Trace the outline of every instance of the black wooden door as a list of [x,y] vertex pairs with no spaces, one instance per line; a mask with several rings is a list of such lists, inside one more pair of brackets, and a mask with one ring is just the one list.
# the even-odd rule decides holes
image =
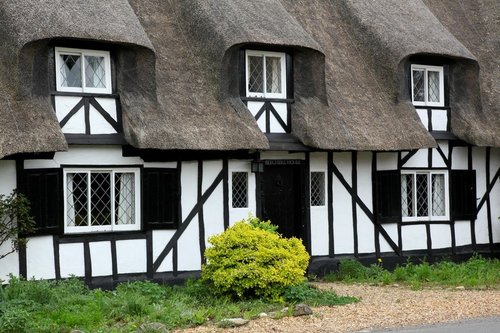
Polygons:
[[278,232],[287,237],[294,237],[302,238],[305,242],[302,214],[303,216],[302,192],[303,185],[302,182],[302,170],[300,164],[282,165],[270,165],[266,164],[264,168],[264,172],[262,176],[262,218],[265,220],[271,220],[271,222],[279,227]]

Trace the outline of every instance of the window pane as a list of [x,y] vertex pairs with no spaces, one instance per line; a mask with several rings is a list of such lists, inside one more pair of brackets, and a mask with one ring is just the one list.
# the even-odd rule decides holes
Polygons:
[[248,83],[248,92],[257,92],[264,93],[263,86],[263,56],[249,56],[248,59],[249,62],[248,67],[249,73],[248,78],[249,76]]
[[428,206],[428,198],[429,200],[428,191],[428,174],[417,174],[416,177],[417,211],[417,217],[424,217],[429,215]]
[[88,175],[85,173],[67,173],[67,187],[66,192],[67,208],[66,212],[67,218],[67,226],[84,226],[88,225]]
[[428,71],[428,101],[431,102],[440,102],[439,97],[440,99],[439,82],[439,72],[435,71]]
[[401,182],[402,190],[401,188],[402,198],[402,217],[410,217],[414,216],[414,207],[413,196],[414,190],[413,192],[414,187],[413,182],[413,174],[401,174]]
[[244,208],[248,207],[248,172],[232,172],[232,208]]
[[85,79],[86,87],[93,88],[106,88],[105,84],[106,80],[105,73],[105,58],[98,56],[85,56]]
[[311,172],[311,206],[324,206],[325,204],[325,173],[323,172]]
[[413,70],[413,99],[414,101],[423,102],[425,101],[424,96],[424,70]]
[[60,70],[61,78],[61,87],[82,87],[81,68],[81,57],[77,55],[66,55],[62,54],[60,56],[62,63]]
[[135,194],[134,173],[115,173],[115,224],[135,224]]
[[281,82],[281,75],[282,77],[281,68],[281,57],[266,57],[266,93],[281,93],[282,89]]
[[111,173],[91,173],[91,225],[95,226],[104,225],[111,225]]
[[444,174],[436,174],[432,176],[432,216],[445,216],[445,193]]

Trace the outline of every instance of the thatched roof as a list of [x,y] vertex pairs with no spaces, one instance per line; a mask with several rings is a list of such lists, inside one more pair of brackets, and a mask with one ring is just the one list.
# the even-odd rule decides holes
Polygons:
[[[0,85],[4,100],[0,105],[0,118],[8,120],[0,123],[0,157],[21,152],[59,151],[67,148],[50,103],[49,47],[58,39],[87,41],[113,45],[116,58],[116,88],[122,106],[125,139],[133,146],[146,149],[213,150],[269,149],[268,141],[239,97],[238,49],[242,46],[284,47],[294,54],[294,98],[292,122],[293,134],[306,145],[320,149],[351,150],[398,150],[435,146],[435,141],[422,125],[410,101],[405,67],[412,55],[431,55],[449,59],[453,134],[475,145],[500,146],[499,115],[499,5],[495,0],[461,1],[399,0],[368,1],[364,0],[116,0],[103,1],[93,0],[70,2],[59,0],[5,0],[0,5],[0,39],[2,43],[0,53]],[[31,74],[30,69],[36,67],[33,58],[45,64],[40,73]]]

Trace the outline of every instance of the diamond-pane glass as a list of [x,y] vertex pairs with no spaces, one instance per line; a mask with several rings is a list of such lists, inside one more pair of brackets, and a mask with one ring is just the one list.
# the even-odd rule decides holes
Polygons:
[[444,178],[445,178],[443,174],[433,174],[432,177],[432,216],[445,216],[445,193]]
[[81,57],[77,55],[71,55],[63,54],[60,55],[62,62],[60,70],[61,78],[61,87],[82,87],[81,68]]
[[429,216],[429,212],[428,205],[429,201],[428,186],[428,174],[416,174],[416,193],[417,215],[418,217],[422,217]]
[[414,101],[423,102],[425,101],[424,84],[424,70],[413,70],[413,99]]
[[440,102],[439,79],[439,72],[433,71],[429,71],[427,72],[428,76],[428,101],[431,102]]
[[232,172],[232,208],[248,208],[248,172]]
[[104,225],[111,225],[111,173],[91,173],[91,225],[95,226]]
[[281,57],[266,57],[266,93],[282,93],[282,84],[281,61]]
[[115,173],[115,224],[135,224],[135,194],[134,173]]
[[249,62],[248,67],[249,73],[248,78],[248,91],[256,93],[256,92],[261,93],[265,92],[264,91],[263,70],[264,70],[263,65],[263,56],[249,56],[248,59]]
[[88,175],[85,173],[67,173],[67,180],[66,197],[67,207],[66,211],[67,219],[67,226],[84,226],[88,225]]
[[413,188],[414,188],[413,183],[413,179],[414,179],[412,174],[401,174],[401,183],[402,189],[401,187],[402,199],[402,217],[409,217],[414,216]]
[[106,88],[105,84],[106,80],[105,75],[105,58],[100,56],[85,56],[85,81],[86,87],[93,88]]
[[311,206],[325,206],[325,172],[311,172]]

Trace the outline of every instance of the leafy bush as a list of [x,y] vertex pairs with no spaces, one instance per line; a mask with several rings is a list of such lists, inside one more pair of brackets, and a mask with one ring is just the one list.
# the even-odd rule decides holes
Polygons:
[[309,260],[309,256],[300,240],[296,238],[284,238],[276,232],[269,222],[256,221],[257,218],[250,218],[236,223],[221,234],[209,238],[209,242],[213,245],[204,252],[208,263],[202,267],[202,280],[212,282],[216,291],[221,293],[233,295],[239,298],[260,297],[279,300],[286,287],[299,284],[305,280],[304,276]]
[[346,296],[337,296],[335,292],[331,291],[324,290],[320,290],[306,283],[302,283],[295,286],[291,286],[286,289],[284,293],[284,297],[287,302],[294,303],[305,303],[312,306],[326,305],[330,306],[337,305],[342,305],[347,304],[358,301],[357,299],[352,297]]
[[0,253],[0,260],[9,254],[14,252],[26,244],[27,240],[23,235],[31,233],[35,231],[35,223],[32,216],[30,214],[30,205],[28,199],[23,195],[14,191],[9,196],[0,195],[0,245],[11,240],[11,249],[5,253]]

